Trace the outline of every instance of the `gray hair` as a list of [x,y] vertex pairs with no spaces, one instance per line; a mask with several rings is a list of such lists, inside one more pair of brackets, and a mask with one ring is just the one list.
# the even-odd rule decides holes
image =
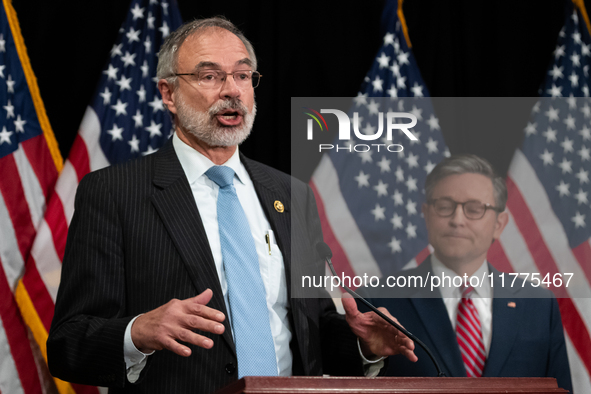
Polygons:
[[186,39],[193,34],[197,34],[207,29],[216,27],[224,29],[234,34],[242,41],[245,46],[253,65],[253,69],[257,70],[257,61],[252,44],[236,26],[228,20],[221,16],[204,19],[198,19],[184,24],[168,36],[164,42],[158,55],[157,79],[165,79],[170,83],[176,83],[177,79],[174,75],[177,71],[178,54],[178,50]]
[[496,208],[504,210],[507,202],[507,189],[504,179],[497,174],[492,166],[488,161],[473,154],[457,154],[444,159],[438,164],[426,178],[425,187],[426,198],[428,202],[431,198],[433,190],[436,184],[444,178],[451,175],[458,175],[468,173],[474,173],[483,175],[489,178],[492,182]]

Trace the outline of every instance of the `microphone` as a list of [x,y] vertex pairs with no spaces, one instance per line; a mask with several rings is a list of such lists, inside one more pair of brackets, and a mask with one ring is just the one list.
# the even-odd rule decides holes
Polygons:
[[[377,308],[364,298],[343,284],[340,286],[355,298],[360,300],[365,305],[379,316],[404,334],[423,349],[428,355],[432,361],[437,371],[439,377],[447,377],[441,369],[429,348],[413,334],[395,322],[380,311]],[[331,271],[334,276],[338,277],[338,275],[332,264],[331,259],[333,255],[331,249],[325,242],[321,241],[316,244],[317,250],[322,258],[327,262]]]

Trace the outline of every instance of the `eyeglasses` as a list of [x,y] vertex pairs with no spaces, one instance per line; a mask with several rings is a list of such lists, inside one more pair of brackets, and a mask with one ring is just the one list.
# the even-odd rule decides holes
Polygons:
[[226,80],[228,75],[232,75],[235,83],[239,88],[243,89],[252,87],[255,88],[259,85],[262,75],[258,71],[240,70],[230,73],[220,70],[202,70],[195,73],[178,73],[173,75],[178,76],[193,76],[197,81],[199,86],[210,89],[219,89]]
[[457,202],[448,198],[440,198],[438,199],[433,199],[427,202],[434,208],[436,214],[441,217],[451,217],[455,212],[458,205],[462,206],[464,214],[468,219],[477,220],[483,217],[488,209],[498,212],[502,212],[503,210],[490,204],[472,200],[463,203]]

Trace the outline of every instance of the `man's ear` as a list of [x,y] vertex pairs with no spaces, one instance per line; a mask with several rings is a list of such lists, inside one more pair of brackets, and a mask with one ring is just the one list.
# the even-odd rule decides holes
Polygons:
[[176,115],[177,111],[174,102],[174,94],[173,85],[164,79],[160,79],[158,82],[158,88],[161,94],[163,102],[165,106],[171,113]]
[[493,234],[493,238],[494,240],[498,240],[502,232],[508,223],[509,217],[507,212],[502,212],[497,215],[495,226],[495,229]]

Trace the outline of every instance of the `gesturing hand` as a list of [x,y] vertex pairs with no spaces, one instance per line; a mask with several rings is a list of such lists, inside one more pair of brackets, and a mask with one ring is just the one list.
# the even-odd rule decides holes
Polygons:
[[225,329],[222,323],[226,316],[221,312],[206,306],[213,296],[212,290],[208,289],[196,296],[185,300],[174,299],[158,308],[139,316],[134,322],[131,329],[131,336],[135,347],[146,354],[156,350],[168,349],[179,355],[187,357],[191,355],[192,350],[176,341],[178,340],[190,343],[208,349],[213,347],[213,341],[207,337],[194,333],[195,329],[221,335]]
[[[373,312],[362,313],[358,310],[356,302],[352,297],[345,295],[342,299],[342,303],[346,313],[346,319],[354,334],[359,338],[362,352],[366,358],[379,357],[401,354],[411,361],[415,363],[418,359],[414,352],[415,345],[413,341],[379,316]],[[392,316],[385,308],[377,308],[394,321],[398,323],[397,319]]]

